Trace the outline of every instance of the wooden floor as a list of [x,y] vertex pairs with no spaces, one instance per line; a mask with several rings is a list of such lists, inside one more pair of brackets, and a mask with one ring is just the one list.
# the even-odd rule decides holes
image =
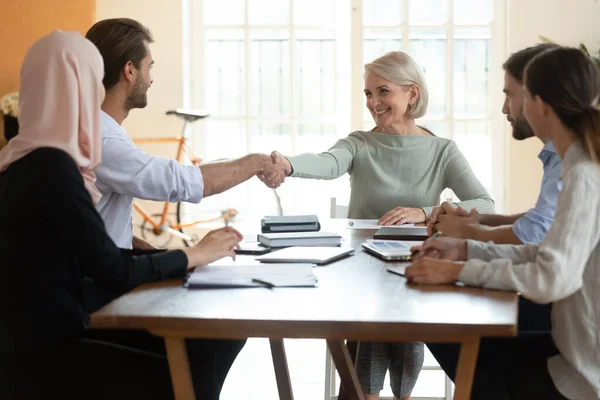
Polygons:
[[[221,400],[279,400],[268,339],[250,339],[238,357],[231,370],[225,383],[221,396]],[[321,340],[286,340],[285,343],[295,400],[317,400],[324,399],[325,393],[325,341]],[[413,394],[413,399],[443,397],[445,381],[443,371],[422,371]],[[381,396],[393,396],[389,387],[389,377],[387,377],[384,390]],[[434,360],[427,350],[425,361],[426,366],[436,365]]]

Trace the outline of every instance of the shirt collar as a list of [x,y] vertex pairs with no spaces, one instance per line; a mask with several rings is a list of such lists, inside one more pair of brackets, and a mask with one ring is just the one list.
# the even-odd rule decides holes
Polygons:
[[548,141],[540,152],[538,156],[538,157],[545,165],[549,160],[549,159],[555,155],[557,155],[557,153],[551,141]]
[[102,137],[119,136],[121,135],[129,137],[122,126],[117,123],[115,119],[101,109]]

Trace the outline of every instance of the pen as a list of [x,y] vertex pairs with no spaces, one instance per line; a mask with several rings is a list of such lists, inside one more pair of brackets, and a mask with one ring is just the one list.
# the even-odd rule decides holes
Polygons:
[[[437,237],[441,235],[442,232],[440,231],[436,231],[432,236],[425,240],[427,240],[432,239]],[[419,250],[418,250],[411,253],[411,257],[414,256],[419,253]]]
[[258,283],[263,285],[269,288],[272,288],[276,286],[270,282],[266,281],[256,278],[252,278],[252,282],[254,283]]

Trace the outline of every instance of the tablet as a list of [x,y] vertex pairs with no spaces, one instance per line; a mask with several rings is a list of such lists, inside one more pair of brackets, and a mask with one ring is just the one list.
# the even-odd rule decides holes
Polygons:
[[392,261],[405,261],[410,260],[412,254],[410,249],[414,246],[422,244],[422,241],[405,241],[383,240],[369,240],[361,245],[369,253],[374,255],[382,259]]

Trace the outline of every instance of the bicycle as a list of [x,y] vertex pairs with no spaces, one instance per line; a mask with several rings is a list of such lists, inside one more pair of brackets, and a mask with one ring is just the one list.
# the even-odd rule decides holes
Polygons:
[[[221,215],[213,218],[185,221],[183,217],[182,202],[178,202],[176,208],[176,223],[171,223],[168,219],[171,203],[165,201],[161,213],[150,214],[136,200],[133,207],[143,219],[139,227],[143,239],[161,248],[166,248],[174,237],[181,239],[185,246],[191,246],[199,240],[196,235],[187,233],[183,230],[201,224],[223,220],[225,227],[229,225],[237,214],[237,210],[230,208],[221,210]],[[184,123],[181,134],[174,137],[144,138],[136,138],[132,140],[137,144],[177,143],[176,161],[180,162],[184,153],[188,156],[192,164],[198,166],[202,165],[202,160],[196,156],[186,143],[185,132],[188,125],[209,116],[206,112],[198,110],[180,109],[166,111],[166,115],[173,115],[183,119]],[[162,241],[157,241],[163,237]]]

